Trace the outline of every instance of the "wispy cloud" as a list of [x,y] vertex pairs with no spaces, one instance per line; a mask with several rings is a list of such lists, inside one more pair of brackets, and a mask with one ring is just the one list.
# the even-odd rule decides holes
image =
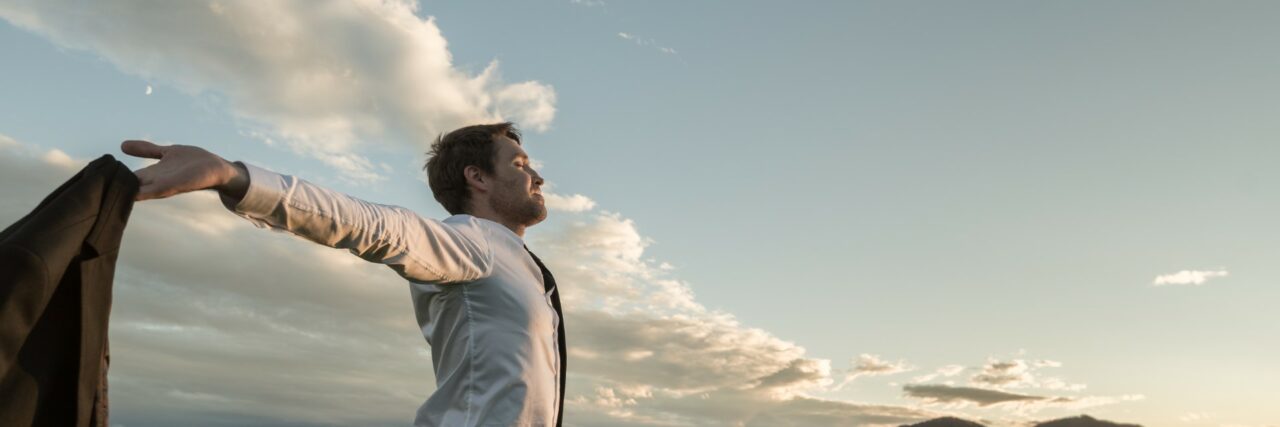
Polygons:
[[863,353],[853,363],[853,367],[845,375],[843,381],[833,389],[839,390],[859,377],[868,376],[877,376],[890,375],[909,371],[915,369],[914,367],[901,360],[893,362],[883,360],[877,355]]
[[1229,276],[1229,272],[1223,268],[1215,271],[1189,270],[1183,270],[1176,273],[1157,276],[1153,281],[1152,286],[1183,285],[1201,285],[1214,278],[1225,277]]
[[[933,373],[914,378],[912,383],[903,386],[904,396],[921,400],[925,405],[956,409],[972,406],[1003,408],[1013,414],[1027,414],[1050,408],[1063,408],[1078,409],[1143,399],[1143,395],[1135,394],[1116,396],[1093,396],[1071,395],[1086,389],[1086,384],[1068,382],[1061,378],[1045,375],[1040,371],[1047,368],[1060,368],[1063,364],[1059,361],[1044,359],[1031,360],[1016,358],[1007,360],[989,358],[984,364],[978,367],[966,368],[960,365],[949,365],[939,368]],[[959,385],[949,381],[943,384],[925,383],[939,377],[954,377],[965,371],[974,372],[968,379],[967,384]]]
[[981,406],[988,406],[1002,403],[1046,400],[1046,397],[1012,393],[989,389],[970,387],[961,387],[936,384],[909,384],[902,387],[906,396],[921,399],[929,403],[971,403]]
[[909,384],[903,386],[904,396],[919,399],[927,405],[956,409],[970,406],[985,407],[1003,407],[1020,414],[1034,413],[1049,408],[1081,409],[1113,404],[1121,402],[1143,400],[1144,395],[1100,396],[1056,396],[1014,392],[990,388],[936,384]]
[[175,87],[189,94],[216,93],[237,117],[301,155],[319,159],[351,180],[365,182],[384,179],[378,167],[361,154],[361,141],[390,139],[425,144],[440,132],[475,122],[511,119],[531,130],[548,130],[555,113],[556,94],[547,84],[531,81],[507,84],[500,78],[496,61],[474,76],[453,66],[446,40],[434,20],[417,18],[417,2],[392,0],[243,2],[239,1],[178,2],[38,0],[0,3],[0,18],[49,38],[63,46],[93,51],[126,72]]
[[666,54],[677,54],[678,52],[673,48],[660,45],[653,39],[641,37],[631,33],[623,32],[617,33],[618,37],[632,42],[639,46],[652,48]]
[[1055,368],[1063,366],[1060,362],[1048,360],[1027,361],[1023,359],[1002,360],[994,359],[988,360],[981,370],[970,378],[970,384],[982,386],[1012,388],[1039,388],[1055,390],[1065,390],[1078,391],[1087,387],[1083,384],[1072,384],[1056,377],[1047,377],[1039,374],[1037,370],[1048,367]]
[[594,201],[584,195],[578,194],[569,195],[567,196],[549,192],[545,192],[544,195],[547,208],[554,211],[571,212],[581,212],[593,209],[597,205]]

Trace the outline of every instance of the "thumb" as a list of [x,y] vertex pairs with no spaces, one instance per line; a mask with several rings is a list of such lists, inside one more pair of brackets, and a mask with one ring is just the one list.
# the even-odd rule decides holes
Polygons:
[[159,146],[146,140],[127,140],[122,143],[121,150],[126,154],[138,157],[158,159],[162,158],[168,146]]

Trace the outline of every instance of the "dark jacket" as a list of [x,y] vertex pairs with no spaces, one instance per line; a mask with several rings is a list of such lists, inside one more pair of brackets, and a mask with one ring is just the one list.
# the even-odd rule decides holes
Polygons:
[[107,426],[106,367],[108,362],[107,337],[113,275],[121,238],[140,184],[131,170],[108,154],[92,162],[46,197],[32,212],[0,232],[0,426]]

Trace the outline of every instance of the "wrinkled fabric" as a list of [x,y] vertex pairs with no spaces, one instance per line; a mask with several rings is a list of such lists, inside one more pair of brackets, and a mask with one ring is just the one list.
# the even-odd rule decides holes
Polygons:
[[562,403],[560,319],[556,289],[544,282],[543,270],[525,248],[522,238],[499,223],[468,215],[455,215],[443,220],[424,218],[405,208],[371,203],[313,185],[309,182],[241,162],[249,172],[250,182],[246,195],[239,201],[223,196],[225,207],[260,227],[287,232],[330,247],[345,249],[367,261],[385,264],[407,281],[421,332],[430,345],[438,389],[418,408],[415,426],[555,426]]
[[563,408],[565,392],[565,385],[567,378],[567,351],[565,337],[565,330],[563,322],[563,312],[560,297],[556,287],[555,279],[549,270],[539,258],[525,247],[527,251],[540,269],[544,280],[544,288],[551,299],[552,305],[557,315],[557,334],[559,363],[558,394],[558,404],[556,422],[555,426],[560,427],[563,422]]
[[107,409],[108,324],[114,268],[122,235],[140,183],[128,167],[106,154],[92,162],[46,197],[33,211],[0,233],[0,426],[108,426]]

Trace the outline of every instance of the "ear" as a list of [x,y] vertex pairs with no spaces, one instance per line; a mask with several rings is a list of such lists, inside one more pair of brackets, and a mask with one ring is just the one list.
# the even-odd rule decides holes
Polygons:
[[470,165],[465,167],[463,172],[469,188],[473,188],[482,192],[487,192],[489,189],[489,180],[485,173],[478,166]]

